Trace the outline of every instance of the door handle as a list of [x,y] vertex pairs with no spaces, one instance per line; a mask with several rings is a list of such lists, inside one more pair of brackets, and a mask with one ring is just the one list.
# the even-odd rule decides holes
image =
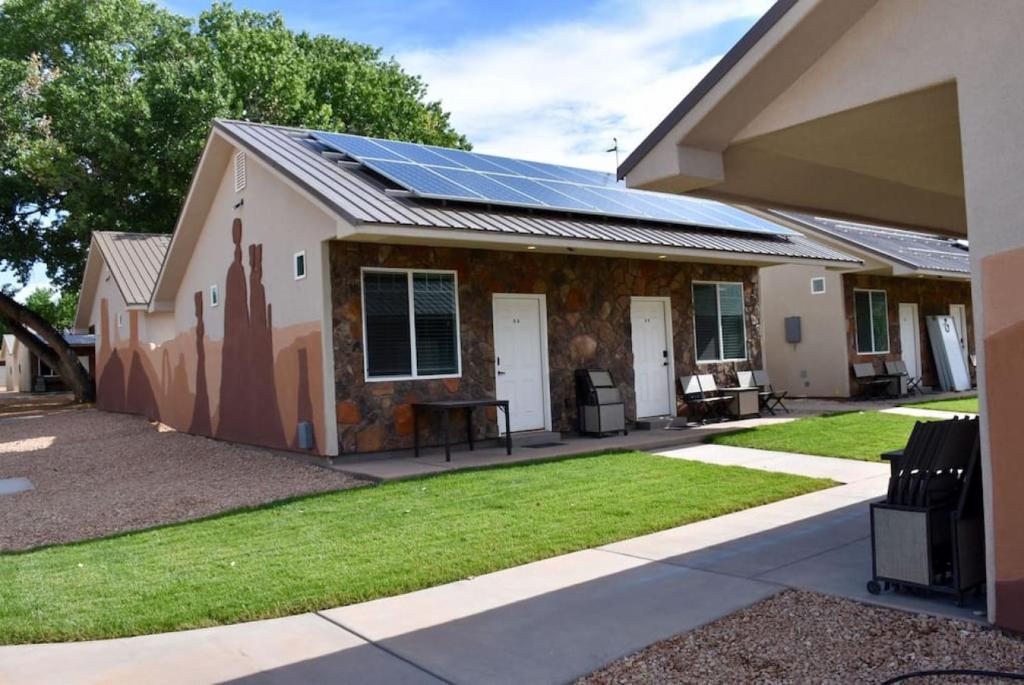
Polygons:
[[499,371],[501,370],[497,371],[497,375],[504,375],[507,373],[504,371]]

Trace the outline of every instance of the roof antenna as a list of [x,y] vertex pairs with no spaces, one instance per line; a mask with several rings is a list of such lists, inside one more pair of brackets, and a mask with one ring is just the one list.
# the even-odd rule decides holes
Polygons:
[[605,151],[608,152],[615,152],[615,173],[617,173],[619,165],[619,147],[618,142],[616,137],[613,137],[613,146]]

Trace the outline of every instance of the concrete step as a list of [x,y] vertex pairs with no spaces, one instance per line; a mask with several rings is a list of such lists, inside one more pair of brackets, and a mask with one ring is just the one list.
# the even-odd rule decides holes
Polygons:
[[634,424],[633,429],[639,431],[678,430],[687,427],[687,417],[652,417],[637,420]]
[[561,433],[553,431],[543,430],[515,432],[512,435],[512,443],[514,447],[527,447],[540,444],[561,442]]

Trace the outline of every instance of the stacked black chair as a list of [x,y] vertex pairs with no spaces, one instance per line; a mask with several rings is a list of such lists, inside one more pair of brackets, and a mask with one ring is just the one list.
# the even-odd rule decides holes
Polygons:
[[871,505],[873,579],[868,584],[868,591],[876,595],[883,587],[916,588],[951,593],[962,603],[965,592],[984,583],[984,537],[980,477],[980,441],[978,419],[954,419],[946,421],[916,423],[903,454],[893,459],[886,499]]

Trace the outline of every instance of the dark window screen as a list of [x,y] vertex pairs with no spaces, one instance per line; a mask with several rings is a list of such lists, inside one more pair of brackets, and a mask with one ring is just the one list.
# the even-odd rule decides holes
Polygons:
[[693,289],[695,334],[697,349],[697,359],[703,361],[720,359],[720,350],[717,297],[716,286],[712,284],[694,284]]
[[411,347],[409,316],[408,278],[407,273],[363,272],[363,295],[366,325],[366,348],[368,377],[406,376],[412,374]]
[[454,374],[458,372],[457,353],[455,280],[453,274],[423,273],[413,273],[413,285],[415,316],[417,375]]

